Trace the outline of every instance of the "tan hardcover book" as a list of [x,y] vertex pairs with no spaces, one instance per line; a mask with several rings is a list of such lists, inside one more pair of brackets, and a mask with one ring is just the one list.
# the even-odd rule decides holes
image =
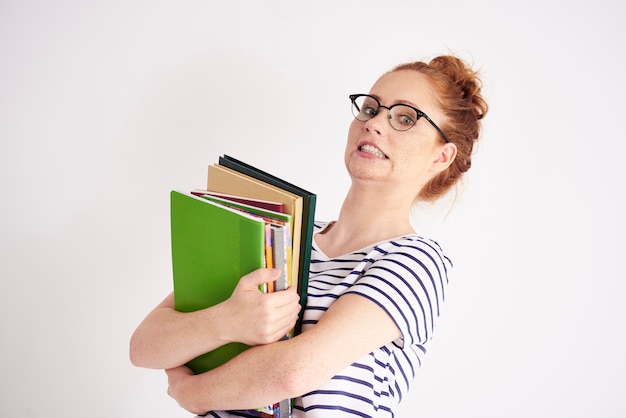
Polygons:
[[303,221],[303,197],[271,185],[231,169],[216,164],[208,166],[207,190],[214,192],[241,196],[250,198],[267,200],[283,203],[286,213],[292,216],[292,262],[291,264],[292,272],[291,278],[298,278],[301,242],[301,236]]

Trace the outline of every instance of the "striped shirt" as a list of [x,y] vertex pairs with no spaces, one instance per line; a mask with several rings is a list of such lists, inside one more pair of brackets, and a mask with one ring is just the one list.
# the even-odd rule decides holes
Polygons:
[[[379,348],[348,366],[321,387],[296,399],[293,414],[294,418],[322,418],[393,417],[397,405],[407,393],[426,352],[425,345],[431,338],[445,295],[451,263],[436,242],[412,234],[377,243],[341,257],[329,258],[313,242],[311,258],[307,303],[303,318],[303,332],[315,325],[331,304],[343,294],[357,294],[369,299],[385,310],[396,324],[402,336],[396,340]],[[211,412],[210,417],[252,416],[244,413]],[[315,232],[321,232],[330,223],[315,223]]]
[[[395,408],[407,393],[426,352],[424,345],[431,339],[436,319],[440,313],[448,281],[448,273],[453,266],[436,242],[412,234],[378,243],[357,251],[330,259],[314,243],[312,249],[307,303],[303,320],[303,331],[315,325],[321,316],[334,301],[343,294],[357,294],[367,298],[385,310],[397,325],[403,337],[379,348],[348,366],[321,387],[297,399],[294,414],[295,418],[372,417],[393,417]],[[317,223],[315,232],[319,232],[329,224]]]

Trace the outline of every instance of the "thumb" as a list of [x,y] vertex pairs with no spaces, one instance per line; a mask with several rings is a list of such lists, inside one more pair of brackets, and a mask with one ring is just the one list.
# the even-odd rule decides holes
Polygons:
[[241,282],[247,286],[256,287],[262,284],[274,281],[278,279],[280,275],[280,270],[275,268],[262,268],[254,271],[241,278]]

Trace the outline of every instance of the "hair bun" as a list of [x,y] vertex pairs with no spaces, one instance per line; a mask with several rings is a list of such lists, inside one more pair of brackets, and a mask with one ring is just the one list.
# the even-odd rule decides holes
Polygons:
[[459,98],[467,106],[473,109],[477,120],[483,119],[488,110],[488,106],[482,95],[482,82],[477,71],[472,68],[465,62],[459,58],[448,55],[436,57],[430,61],[429,66],[438,71],[449,78],[451,84],[458,86]]

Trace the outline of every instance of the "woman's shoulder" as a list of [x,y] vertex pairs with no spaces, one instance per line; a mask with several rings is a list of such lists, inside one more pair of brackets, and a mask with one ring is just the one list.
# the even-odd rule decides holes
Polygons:
[[[439,243],[436,240],[414,233],[387,239],[379,242],[373,243],[353,252],[352,254],[369,255],[365,258],[372,258],[377,259],[389,254],[402,254],[410,256],[427,256],[450,265],[452,264]],[[314,234],[318,233],[322,233],[333,225],[336,221],[316,221],[314,224]]]
[[452,263],[450,258],[446,254],[439,243],[433,239],[427,238],[417,234],[410,234],[386,240],[376,244],[373,248],[376,252],[380,253],[383,258],[387,258],[391,256],[397,256],[406,257],[417,260],[426,258],[437,264],[442,264],[446,266],[452,267]]
[[442,253],[444,252],[440,244],[434,239],[425,237],[421,235],[417,234],[411,234],[407,235],[404,235],[386,240],[375,245],[391,249],[395,248],[410,247],[423,247],[432,249],[434,251]]

